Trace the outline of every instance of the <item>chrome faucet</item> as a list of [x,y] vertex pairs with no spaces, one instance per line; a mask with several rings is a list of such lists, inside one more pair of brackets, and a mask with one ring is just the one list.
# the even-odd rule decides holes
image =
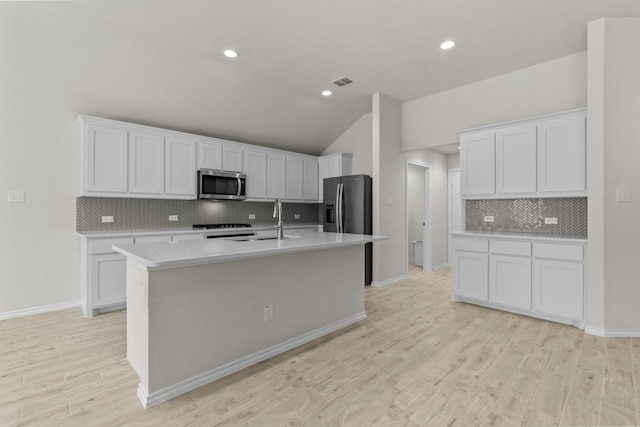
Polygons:
[[275,219],[277,216],[278,223],[274,227],[277,231],[277,236],[279,241],[284,239],[283,227],[282,216],[282,203],[280,199],[275,200],[273,216]]

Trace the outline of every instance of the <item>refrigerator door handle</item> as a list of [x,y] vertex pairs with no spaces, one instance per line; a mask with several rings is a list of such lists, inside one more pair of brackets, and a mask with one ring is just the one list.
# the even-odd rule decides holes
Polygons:
[[338,219],[337,224],[338,222],[338,233],[342,233],[344,232],[343,221],[343,188],[344,184],[340,183],[338,186],[337,191],[337,201],[336,199],[337,205]]

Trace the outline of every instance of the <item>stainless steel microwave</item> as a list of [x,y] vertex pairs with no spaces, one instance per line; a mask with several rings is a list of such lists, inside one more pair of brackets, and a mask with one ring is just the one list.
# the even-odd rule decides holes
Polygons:
[[220,170],[202,169],[198,171],[198,199],[223,200],[242,200],[246,199],[246,175],[243,173],[219,171]]

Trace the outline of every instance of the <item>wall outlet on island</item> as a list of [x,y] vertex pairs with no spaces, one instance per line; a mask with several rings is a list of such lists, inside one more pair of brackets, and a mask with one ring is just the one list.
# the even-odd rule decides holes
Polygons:
[[178,215],[169,215],[169,221],[178,221]]
[[273,319],[274,312],[273,309],[273,305],[271,304],[269,305],[265,305],[264,308],[264,322],[269,321]]

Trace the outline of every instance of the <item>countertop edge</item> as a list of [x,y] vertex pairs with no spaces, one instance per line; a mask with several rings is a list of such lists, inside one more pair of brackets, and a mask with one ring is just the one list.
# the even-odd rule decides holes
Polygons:
[[587,244],[588,240],[586,238],[562,236],[554,237],[556,236],[546,236],[523,234],[522,235],[516,234],[489,233],[460,231],[462,232],[450,232],[449,234],[453,236],[473,237],[484,238],[514,239],[517,240],[536,240],[543,241],[564,242],[580,244]]
[[[183,234],[195,234],[199,233],[216,234],[225,234],[231,231],[235,232],[252,231],[262,231],[274,229],[272,225],[258,225],[248,228],[218,229],[211,229],[207,230],[187,228],[173,229],[139,230],[96,231],[91,231],[87,232],[77,231],[74,233],[79,237],[83,238],[124,237],[145,236],[160,235]],[[284,229],[309,228],[313,228],[322,227],[322,224],[285,224]]]

